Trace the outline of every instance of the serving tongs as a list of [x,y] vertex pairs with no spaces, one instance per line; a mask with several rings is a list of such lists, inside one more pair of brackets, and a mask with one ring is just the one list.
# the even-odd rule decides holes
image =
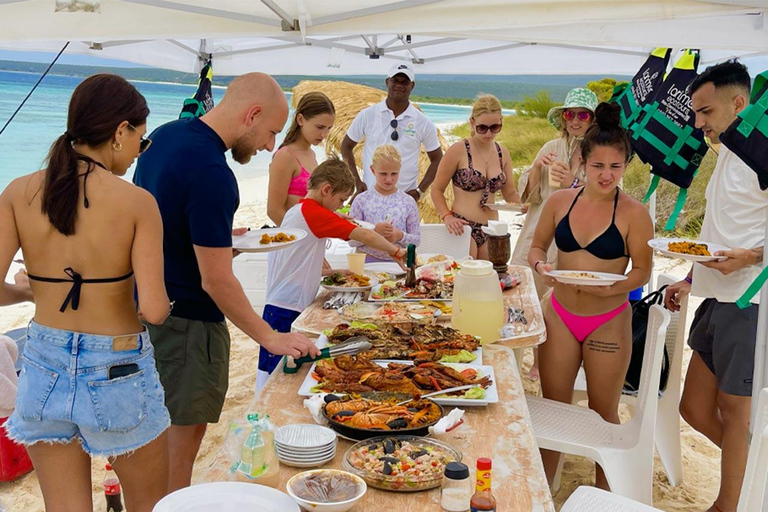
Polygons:
[[416,248],[414,244],[408,244],[407,248],[406,261],[407,272],[405,280],[405,286],[413,289],[416,285]]
[[354,336],[340,344],[323,348],[318,356],[314,357],[309,355],[298,358],[294,358],[291,356],[286,356],[283,371],[289,374],[297,373],[298,369],[305,363],[310,363],[321,359],[325,359],[343,355],[353,355],[370,350],[373,346],[368,338],[361,336]]

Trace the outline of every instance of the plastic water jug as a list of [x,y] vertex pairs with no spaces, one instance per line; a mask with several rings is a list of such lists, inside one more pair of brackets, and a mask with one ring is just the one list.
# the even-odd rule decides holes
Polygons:
[[452,327],[463,333],[480,337],[483,343],[493,343],[501,337],[501,329],[503,325],[503,303],[502,292],[499,282],[498,275],[493,269],[493,265],[490,261],[480,260],[470,260],[462,263],[461,268],[455,279],[452,306]]

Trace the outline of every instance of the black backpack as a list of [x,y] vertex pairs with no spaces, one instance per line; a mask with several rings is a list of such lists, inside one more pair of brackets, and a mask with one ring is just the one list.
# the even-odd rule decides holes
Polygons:
[[[632,306],[632,353],[623,388],[623,393],[636,395],[639,389],[642,371],[643,360],[650,307],[656,304],[662,305],[666,285],[635,302]],[[670,371],[670,361],[667,349],[665,344],[659,388],[660,393],[666,389]]]

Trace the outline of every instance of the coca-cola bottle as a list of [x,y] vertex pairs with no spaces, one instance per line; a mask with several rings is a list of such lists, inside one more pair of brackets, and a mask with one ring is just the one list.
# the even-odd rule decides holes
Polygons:
[[108,462],[106,465],[106,472],[104,477],[103,484],[106,501],[106,512],[123,512],[123,506],[121,500],[121,486],[117,476]]

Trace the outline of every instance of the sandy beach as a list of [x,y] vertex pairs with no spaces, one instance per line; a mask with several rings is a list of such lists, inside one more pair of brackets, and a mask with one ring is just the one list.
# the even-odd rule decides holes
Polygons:
[[[654,506],[666,511],[679,512],[696,512],[707,509],[716,495],[719,482],[719,450],[701,435],[684,424],[682,434],[685,483],[673,488],[667,480],[658,458],[654,470]],[[230,385],[221,420],[218,424],[210,425],[198,457],[193,478],[194,483],[204,481],[211,464],[222,447],[231,421],[240,418],[252,400],[258,356],[258,345],[231,324],[232,350],[230,370]],[[235,226],[259,227],[268,221],[266,210],[267,176],[240,180],[241,206],[235,218]],[[41,512],[45,509],[35,471],[11,483],[0,483],[0,501],[8,512]],[[594,484],[594,464],[585,459],[567,456],[561,488],[554,498],[558,509],[577,486]],[[0,309],[0,332],[26,325],[33,315],[34,305],[24,304]],[[93,511],[104,511],[102,482],[105,459],[94,459],[92,466]],[[654,275],[666,272],[682,278],[689,268],[682,261],[656,257]],[[514,242],[524,217],[508,212],[502,212],[502,219],[510,223]],[[689,324],[700,301],[694,298],[690,302],[688,320]],[[526,389],[532,393],[538,393],[538,385],[526,379]],[[526,357],[524,370],[529,369],[532,358],[530,352]],[[686,348],[684,368],[688,365],[690,350]],[[20,267],[14,263],[9,274],[10,276]],[[627,420],[630,414],[623,409],[622,418]]]

